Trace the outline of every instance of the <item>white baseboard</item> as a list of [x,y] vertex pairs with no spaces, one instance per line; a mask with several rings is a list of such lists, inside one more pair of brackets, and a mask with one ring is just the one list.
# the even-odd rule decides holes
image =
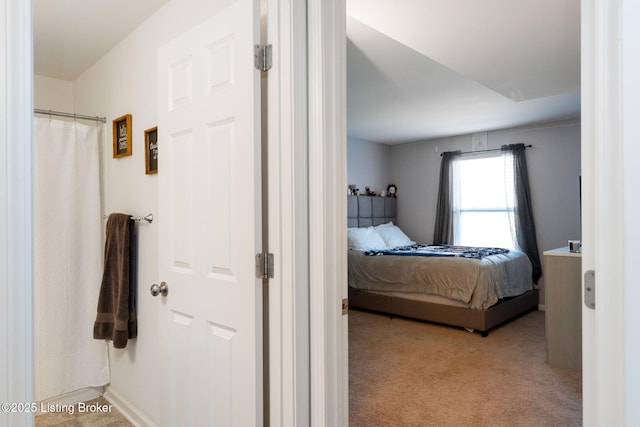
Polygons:
[[104,398],[110,403],[130,422],[137,427],[158,427],[155,423],[150,420],[147,416],[142,413],[125,398],[111,388],[107,386],[106,390],[104,393]]
[[52,397],[38,402],[38,409],[36,416],[41,414],[40,408],[44,406],[57,404],[62,405],[73,405],[100,397],[103,395],[104,387],[100,386],[98,387],[89,387]]

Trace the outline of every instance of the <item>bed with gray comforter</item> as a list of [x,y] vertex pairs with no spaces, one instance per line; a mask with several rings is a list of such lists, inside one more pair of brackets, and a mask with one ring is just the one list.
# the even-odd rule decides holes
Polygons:
[[[392,250],[349,250],[349,306],[461,327],[480,332],[485,337],[490,329],[538,306],[538,291],[534,289],[531,277],[531,265],[526,255],[518,251],[487,248],[474,248],[413,245]],[[348,196],[349,226],[353,228],[380,226],[395,219],[396,199],[366,196]],[[486,249],[494,252],[477,253]]]

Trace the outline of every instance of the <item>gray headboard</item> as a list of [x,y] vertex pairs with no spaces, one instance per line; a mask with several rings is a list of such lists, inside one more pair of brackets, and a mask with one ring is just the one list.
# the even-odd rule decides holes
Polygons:
[[379,225],[391,221],[396,225],[397,199],[392,197],[362,196],[347,196],[348,213],[347,218],[347,223],[349,228],[354,227],[365,227]]

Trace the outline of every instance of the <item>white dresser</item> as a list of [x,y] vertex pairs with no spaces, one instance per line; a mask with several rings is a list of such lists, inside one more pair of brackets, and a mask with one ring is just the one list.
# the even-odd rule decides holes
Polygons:
[[550,366],[581,370],[582,366],[582,306],[581,253],[571,253],[567,247],[544,251],[545,303],[546,309],[545,314],[547,353],[547,361]]

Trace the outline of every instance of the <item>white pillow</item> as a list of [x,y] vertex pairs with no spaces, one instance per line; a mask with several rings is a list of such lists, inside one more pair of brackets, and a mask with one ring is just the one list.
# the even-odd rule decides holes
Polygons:
[[400,228],[394,225],[383,224],[382,226],[378,226],[376,230],[385,243],[390,249],[400,247],[409,246],[414,244],[417,242],[412,241]]
[[373,227],[369,227],[365,228],[348,228],[348,245],[349,249],[361,251],[376,250],[386,250],[388,247],[382,238]]
[[374,228],[377,230],[381,228],[390,227],[394,226],[394,223],[391,221],[387,222],[389,223],[385,223],[377,225]]

